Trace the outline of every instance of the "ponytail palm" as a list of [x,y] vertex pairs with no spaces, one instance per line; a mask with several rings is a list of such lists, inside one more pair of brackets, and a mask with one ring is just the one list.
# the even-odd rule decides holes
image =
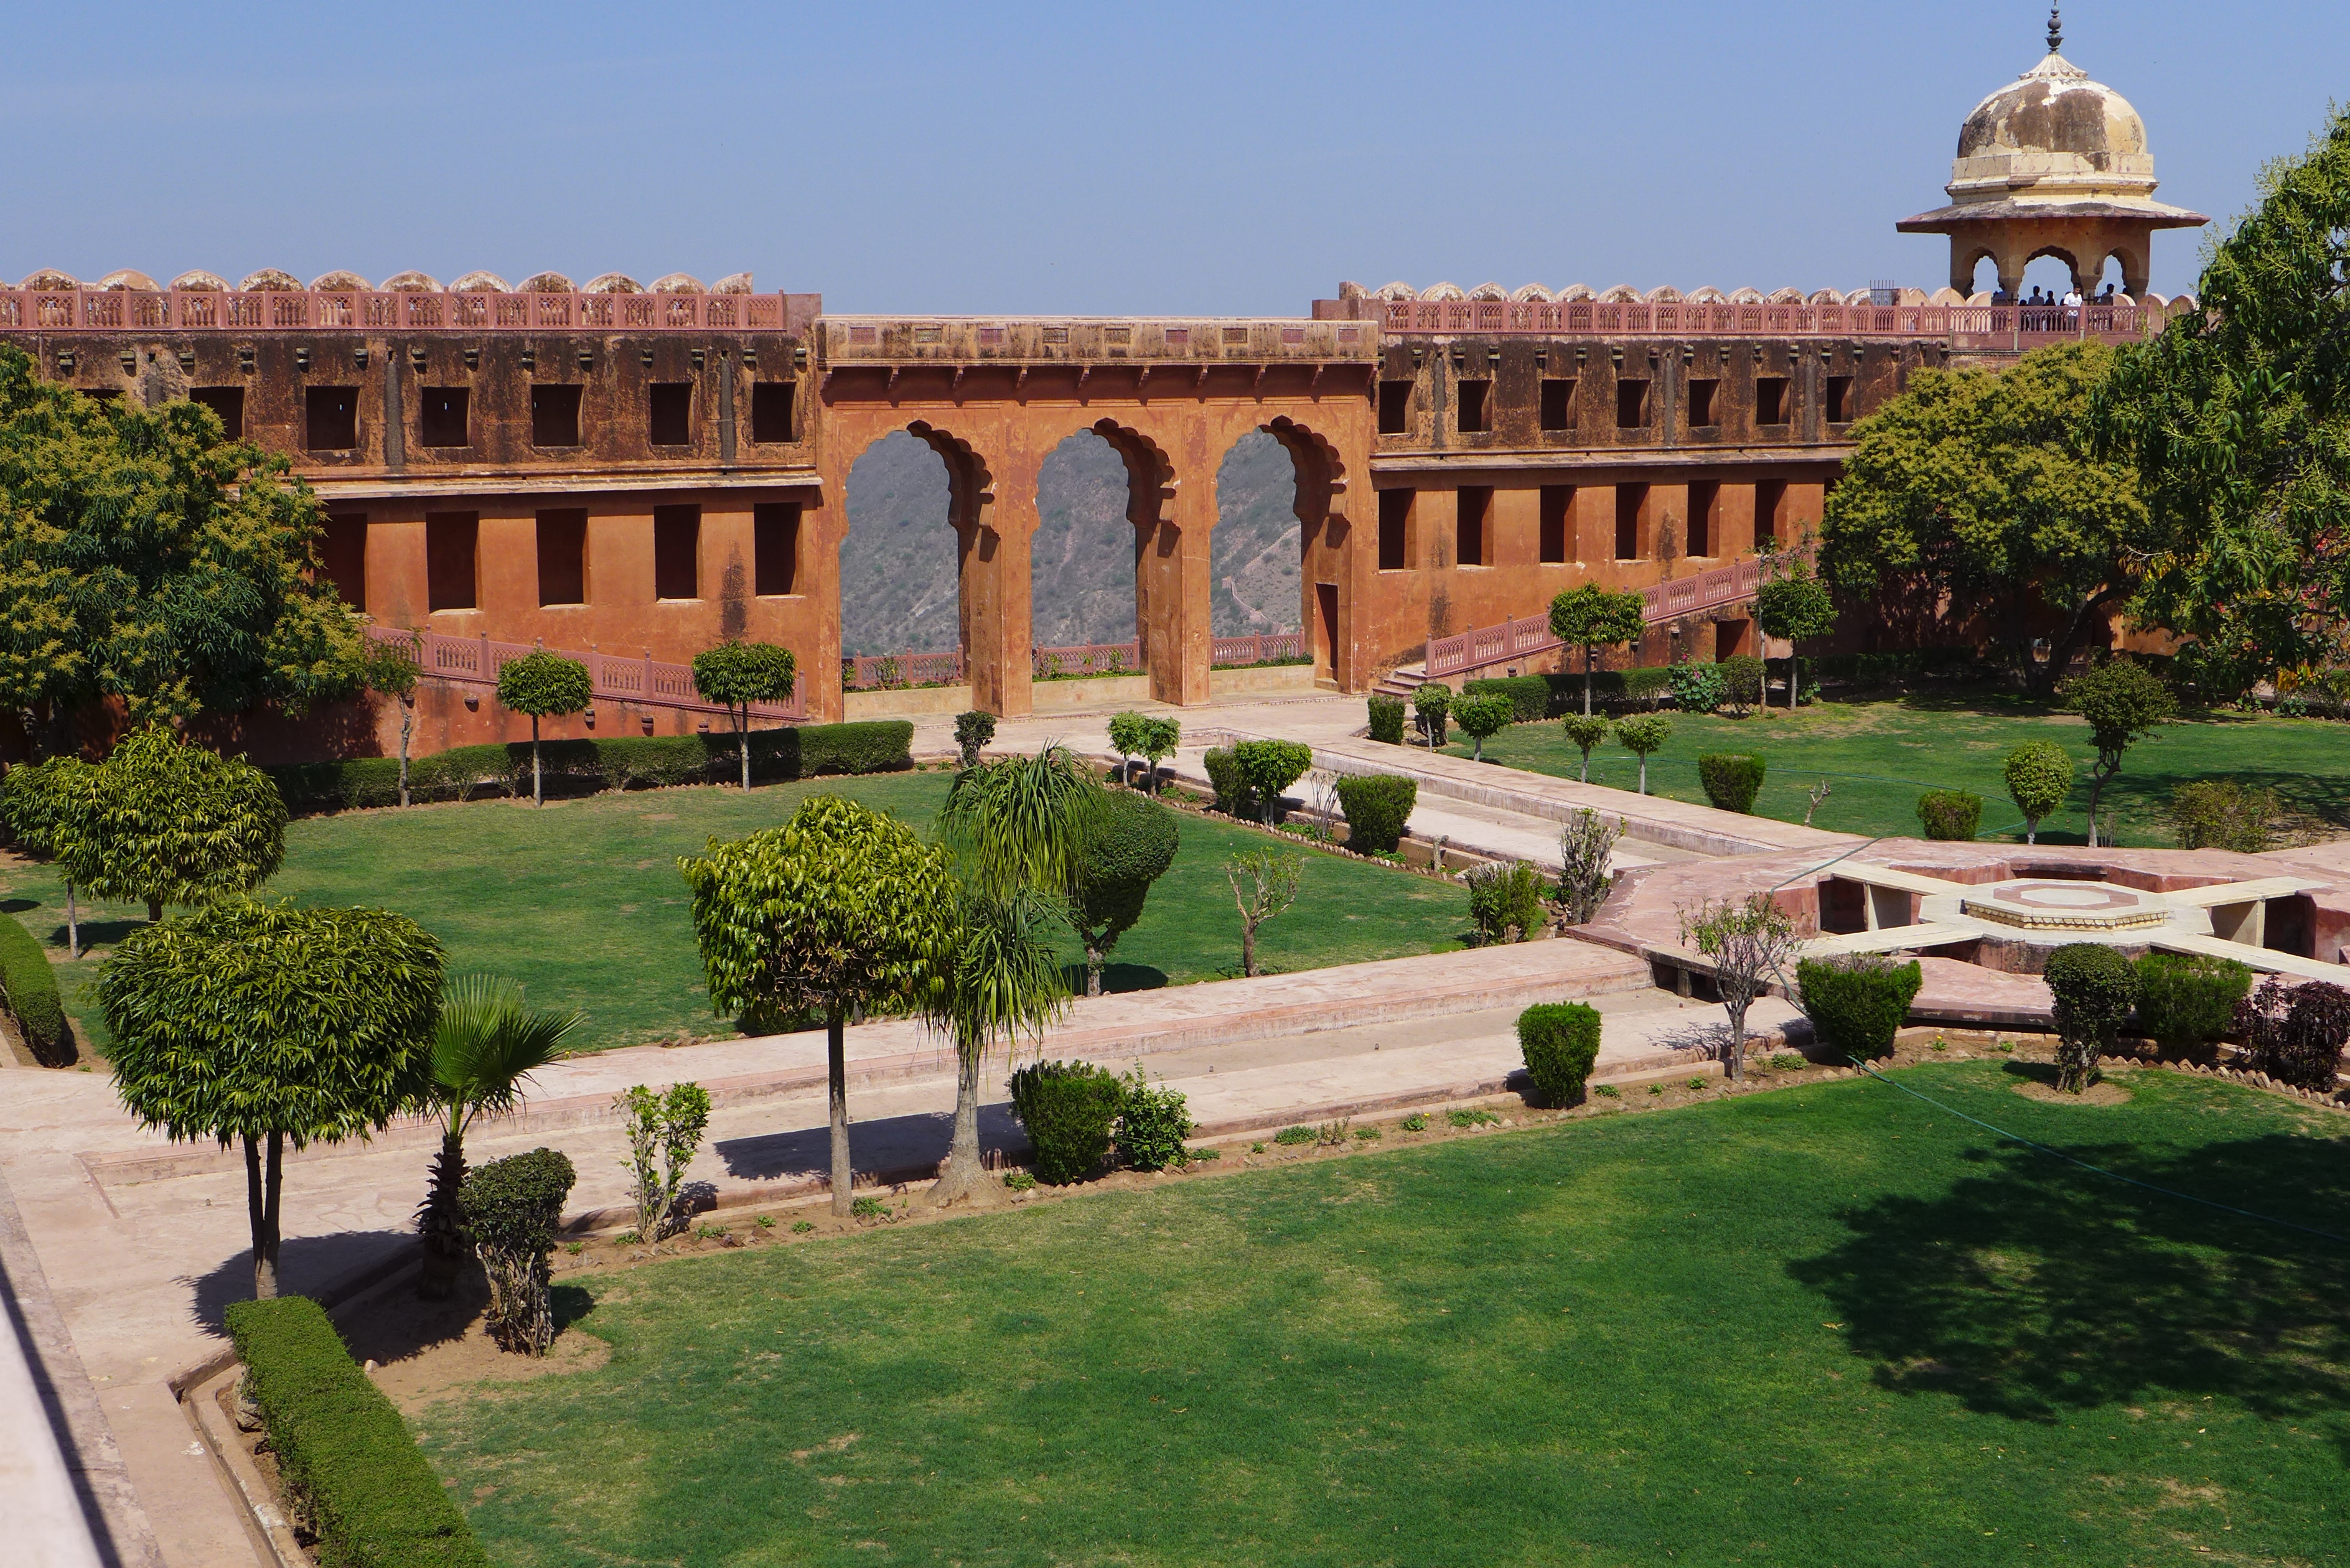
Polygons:
[[950,1157],[929,1199],[937,1205],[969,1198],[982,1177],[976,1123],[980,1076],[986,1058],[999,1049],[1010,1055],[1024,1040],[1035,1044],[1045,1024],[1062,1015],[1069,995],[1054,939],[1063,920],[1057,902],[1031,886],[1015,886],[1008,889],[968,888],[960,898],[955,950],[947,984],[926,1011],[933,1026],[951,1039],[958,1058],[958,1093]]
[[561,1057],[563,1038],[580,1022],[580,1013],[534,1010],[525,1006],[520,988],[509,980],[468,973],[446,986],[432,1049],[431,1083],[423,1099],[442,1124],[442,1145],[432,1168],[432,1186],[415,1218],[425,1244],[425,1263],[418,1292],[430,1298],[447,1294],[465,1255],[459,1193],[467,1174],[462,1140],[477,1116],[507,1114],[520,1107],[523,1079]]

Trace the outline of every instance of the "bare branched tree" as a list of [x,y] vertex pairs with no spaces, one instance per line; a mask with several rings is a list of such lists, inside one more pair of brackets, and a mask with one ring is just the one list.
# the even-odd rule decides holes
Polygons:
[[1585,809],[1575,812],[1567,820],[1560,837],[1562,875],[1555,898],[1562,926],[1583,925],[1596,917],[1612,885],[1611,857],[1613,846],[1621,834],[1620,821],[1604,816],[1596,811]]
[[1742,901],[1711,899],[1679,910],[1681,942],[1714,961],[1717,990],[1728,1013],[1729,1037],[1722,1049],[1725,1071],[1731,1081],[1742,1080],[1747,1012],[1773,978],[1785,982],[1785,967],[1803,942],[1793,918],[1765,894],[1755,894]]

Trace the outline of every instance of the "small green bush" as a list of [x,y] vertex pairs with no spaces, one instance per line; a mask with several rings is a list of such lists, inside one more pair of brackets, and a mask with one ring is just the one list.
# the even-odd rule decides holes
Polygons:
[[1416,1111],[1409,1114],[1400,1119],[1398,1125],[1400,1130],[1410,1133],[1424,1131],[1428,1126],[1428,1118],[1425,1113]]
[[1513,722],[1513,709],[1509,697],[1498,694],[1463,695],[1451,705],[1451,715],[1463,732],[1471,736],[1473,743],[1473,760],[1482,761],[1482,742]]
[[1239,817],[1254,817],[1259,814],[1256,795],[1249,787],[1244,772],[1230,748],[1211,748],[1204,754],[1203,764],[1214,793],[1213,808]]
[[1981,796],[1967,792],[1938,789],[1926,792],[1918,800],[1916,810],[1926,836],[1929,840],[1971,842],[1977,837],[1983,801]]
[[1765,670],[1763,659],[1754,655],[1736,655],[1718,662],[1717,667],[1722,677],[1722,701],[1736,716],[1742,717],[1762,701]]
[[2131,963],[2116,950],[2096,942],[2063,945],[2048,957],[2043,977],[2054,997],[2054,1020],[2059,1037],[2060,1087],[2075,1092],[2086,1086],[2097,1055],[2109,1052],[2118,1030],[2135,1006],[2137,976]]
[[1415,717],[1426,742],[1432,747],[1440,747],[1446,743],[1448,714],[1453,699],[1451,689],[1440,682],[1429,681],[1418,686],[1412,700]]
[[1921,966],[1914,960],[1900,963],[1875,955],[1854,955],[1844,958],[1801,961],[1796,967],[1799,1002],[1822,1044],[1838,1054],[1865,1060],[1887,1055],[1922,981]]
[[1284,793],[1308,771],[1312,763],[1312,748],[1305,743],[1277,740],[1252,740],[1240,742],[1232,748],[1232,755],[1261,812],[1269,815]]
[[1292,1146],[1314,1144],[1319,1140],[1315,1128],[1301,1125],[1294,1125],[1279,1129],[1273,1140],[1276,1145]]
[[1567,1108],[1585,1102],[1586,1083],[1600,1048],[1602,1020],[1598,1011],[1585,1002],[1535,1005],[1522,1012],[1515,1027],[1528,1075],[1546,1105]]
[[488,1568],[489,1562],[449,1490],[439,1482],[398,1410],[353,1360],[322,1308],[307,1297],[286,1296],[229,1304],[225,1320],[278,1464],[285,1493],[316,1535],[321,1563],[342,1568]]
[[1765,761],[1759,756],[1737,753],[1708,753],[1698,759],[1700,782],[1710,804],[1717,809],[1750,815],[1765,775]]
[[1674,705],[1680,711],[1694,714],[1711,714],[1721,703],[1725,683],[1718,664],[1690,661],[1669,666],[1667,672]]
[[1114,1140],[1121,1160],[1131,1168],[1147,1171],[1182,1167],[1189,1159],[1185,1143],[1192,1129],[1185,1095],[1163,1085],[1153,1089],[1139,1063],[1124,1082],[1124,1102],[1114,1129]]
[[2238,1008],[2251,989],[2252,971],[2237,961],[2202,955],[2156,952],[2144,955],[2135,961],[2137,992],[2137,1010],[2139,1031],[2171,1049],[2190,1049],[2220,1039],[2233,1028]]
[[1368,739],[1392,744],[1402,744],[1406,706],[1400,699],[1375,694],[1368,698]]
[[1455,1108],[1447,1112],[1447,1119],[1452,1127],[1465,1128],[1492,1124],[1500,1119],[1492,1113],[1481,1108]]
[[486,1319],[487,1331],[503,1350],[544,1356],[553,1339],[549,1264],[563,1205],[577,1178],[571,1161],[560,1152],[542,1147],[478,1166],[465,1177],[458,1199],[467,1231],[484,1264],[493,1294]]
[[1529,940],[1546,923],[1545,885],[1537,868],[1522,861],[1504,865],[1497,863],[1478,866],[1466,876],[1471,918],[1477,929],[1479,945],[1497,945]]
[[1417,783],[1415,779],[1393,775],[1341,776],[1336,783],[1337,798],[1349,830],[1348,847],[1367,854],[1394,853],[1416,805]]
[[2246,786],[2230,780],[2201,780],[2178,786],[2170,793],[2168,812],[2181,849],[2213,848],[2245,853],[2261,853],[2271,847],[2276,822],[2283,811],[2280,797],[2274,790]]
[[1013,1073],[1009,1085],[1014,1113],[1034,1143],[1035,1173],[1045,1182],[1062,1186],[1080,1180],[1099,1168],[1111,1151],[1114,1127],[1124,1107],[1126,1086],[1119,1077],[1091,1063],[1054,1061],[1032,1064]]
[[962,711],[956,716],[953,732],[961,766],[967,770],[978,765],[983,749],[993,741],[996,728],[996,716],[981,709]]
[[1462,697],[1496,696],[1505,699],[1512,705],[1512,722],[1537,722],[1549,715],[1552,698],[1552,683],[1540,674],[1471,680],[1463,683]]
[[0,1001],[16,1020],[29,1050],[44,1065],[63,1065],[76,1054],[52,964],[41,945],[13,915],[0,914]]

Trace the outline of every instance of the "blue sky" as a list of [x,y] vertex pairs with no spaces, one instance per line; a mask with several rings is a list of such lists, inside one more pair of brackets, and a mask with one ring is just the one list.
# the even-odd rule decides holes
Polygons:
[[[723,274],[749,267],[763,289],[819,290],[837,311],[1297,313],[1342,280],[1849,287],[1888,277],[1931,289],[1943,281],[1944,241],[1894,234],[1894,220],[1939,204],[1959,123],[1976,101],[2039,59],[2042,4],[1513,5],[645,5],[624,7],[115,5],[36,12],[17,0],[0,66],[0,130],[14,156],[0,224],[0,277],[56,265],[88,278],[127,265],[165,278],[183,269],[425,272]],[[2301,149],[2350,83],[2350,4],[2078,0],[2065,7],[2066,57],[2131,99],[2147,119],[2165,200],[2227,220],[2249,204],[2261,162]],[[2155,288],[2192,288],[2199,240],[2158,236]]]

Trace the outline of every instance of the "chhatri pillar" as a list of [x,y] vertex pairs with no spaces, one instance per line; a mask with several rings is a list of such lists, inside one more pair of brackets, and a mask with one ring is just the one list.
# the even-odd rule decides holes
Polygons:
[[2157,182],[2142,119],[2117,92],[2094,81],[2061,56],[2061,22],[2052,6],[2046,58],[2018,80],[1981,101],[1963,125],[1947,192],[1951,204],[1897,223],[1899,233],[1948,234],[1950,239],[1950,286],[1962,295],[1972,293],[1975,265],[1987,255],[1995,263],[2001,286],[2012,298],[2020,291],[2028,262],[2044,254],[2066,262],[2077,288],[2091,293],[2109,257],[2120,260],[2126,293],[2143,298],[2148,284],[2151,234],[2159,229],[2201,226],[2206,216],[2153,201]]

